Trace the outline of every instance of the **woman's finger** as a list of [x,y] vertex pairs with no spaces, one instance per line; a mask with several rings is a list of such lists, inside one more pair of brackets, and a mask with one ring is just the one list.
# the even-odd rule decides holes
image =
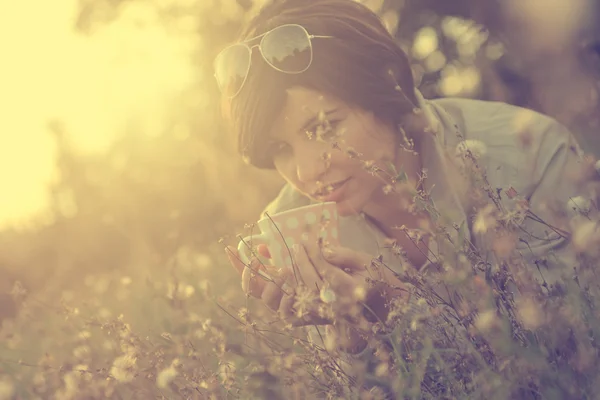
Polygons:
[[373,257],[371,255],[340,246],[328,247],[323,249],[323,256],[326,261],[331,264],[348,271],[348,272],[353,273],[365,271],[370,266],[373,261]]
[[237,250],[231,246],[227,246],[225,249],[225,252],[228,258],[230,263],[237,271],[241,276],[246,265],[241,261]]
[[280,301],[278,311],[280,318],[285,321],[289,321],[291,322],[294,317],[295,312],[293,307],[295,302],[295,294],[292,287],[289,288],[284,286],[284,288],[287,293],[284,293]]
[[[267,282],[265,285],[261,295],[261,298],[267,307],[274,311],[278,311],[280,304],[285,293],[283,289],[283,285],[289,276],[292,271],[283,271],[283,272],[271,282]],[[289,288],[286,292],[290,293]]]
[[241,276],[241,285],[244,293],[251,295],[254,297],[260,298],[265,284],[264,280],[255,275],[262,267],[261,263],[256,258],[252,259],[248,267],[240,258],[237,249],[227,245],[225,251],[230,263],[237,271]]
[[250,295],[256,298],[261,298],[263,290],[265,286],[268,281],[257,273],[262,269],[261,263],[257,259],[253,259],[248,266],[244,268],[242,275],[242,288],[245,293]]
[[366,275],[364,267],[359,270],[356,266],[361,265],[363,260],[370,259],[370,256],[352,251],[337,260],[341,263],[351,263],[352,267],[352,271],[348,273],[346,268],[340,267],[329,262],[330,257],[326,251],[317,244],[312,245],[310,243],[307,248],[312,263],[335,294],[335,298],[342,299],[342,298],[355,299],[357,287],[363,286],[363,288],[367,286],[365,281]]
[[298,281],[296,282],[304,284],[308,288],[312,290],[319,290],[323,283],[321,276],[313,264],[307,253],[305,246],[298,244],[293,245],[294,265],[294,270],[295,274],[294,276]]

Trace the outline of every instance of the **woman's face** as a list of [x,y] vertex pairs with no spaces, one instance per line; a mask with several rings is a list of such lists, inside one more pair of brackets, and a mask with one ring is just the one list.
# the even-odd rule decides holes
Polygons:
[[390,170],[389,163],[395,163],[397,148],[397,136],[392,125],[380,121],[370,112],[351,106],[331,96],[299,86],[288,89],[286,103],[272,126],[265,149],[273,159],[277,170],[285,180],[301,193],[313,199],[321,201],[336,201],[340,215],[350,215],[363,211],[368,204],[383,195],[384,182],[381,173],[370,173],[364,162],[370,163],[386,171]]

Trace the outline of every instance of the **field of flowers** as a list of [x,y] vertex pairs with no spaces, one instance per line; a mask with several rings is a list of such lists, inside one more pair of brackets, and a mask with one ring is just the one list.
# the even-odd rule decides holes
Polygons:
[[[375,356],[367,363],[337,350],[340,338],[320,328],[324,342],[309,339],[305,328],[289,327],[256,300],[242,293],[239,277],[223,253],[226,245],[237,245],[237,235],[244,234],[283,182],[272,172],[249,169],[235,153],[235,141],[220,121],[216,86],[210,80],[210,58],[229,40],[246,15],[266,1],[194,1],[162,2],[123,0],[114,2],[82,2],[77,28],[86,36],[117,18],[120,11],[132,4],[154,10],[158,22],[176,30],[182,16],[195,15],[195,32],[203,46],[198,83],[165,106],[169,116],[161,135],[147,136],[135,129],[118,139],[104,156],[80,155],[70,144],[64,127],[57,120],[48,125],[60,152],[59,165],[60,179],[51,188],[51,217],[0,233],[0,399],[374,399],[596,399],[600,390],[600,274],[596,271],[600,261],[599,203],[578,200],[567,207],[562,232],[571,236],[579,264],[566,267],[561,284],[535,284],[536,265],[527,265],[514,253],[515,218],[498,209],[480,215],[475,224],[496,239],[503,263],[486,265],[465,239],[439,257],[455,260],[436,273],[408,269],[398,276],[408,297],[390,304],[388,320],[356,324]],[[475,37],[480,28],[460,11],[448,14],[445,6],[422,9],[399,1],[369,2],[398,34],[411,52],[423,92],[430,96],[456,95],[507,101],[542,109],[570,126],[586,146],[589,178],[600,172],[593,154],[600,155],[597,135],[597,91],[562,92],[577,109],[546,102],[553,90],[536,91],[535,75],[506,77],[507,64],[512,65],[519,52],[503,57],[497,37]],[[476,195],[493,200],[496,193],[485,185],[485,176],[477,175],[482,182]],[[440,37],[439,48],[428,49],[432,31]],[[319,306],[324,314],[341,319],[337,309]],[[582,82],[598,82],[581,66]],[[438,50],[445,57],[443,65],[431,57]],[[513,297],[513,284],[518,284],[523,296]],[[465,0],[459,3],[468,10],[474,3]],[[388,341],[382,333],[397,332]],[[468,151],[464,160],[477,162]],[[446,234],[432,226],[433,235]],[[373,281],[372,285],[389,285],[383,281]],[[599,60],[589,57],[586,66]]]

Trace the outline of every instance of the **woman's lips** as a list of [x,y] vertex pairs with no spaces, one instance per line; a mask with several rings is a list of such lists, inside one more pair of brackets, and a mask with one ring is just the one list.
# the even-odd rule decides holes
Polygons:
[[[346,184],[350,179],[350,178],[342,181],[331,185],[327,185],[327,186],[321,193],[317,194],[318,199],[325,202],[336,202],[340,200],[343,194],[343,189],[345,188]],[[326,189],[331,187],[331,191]]]

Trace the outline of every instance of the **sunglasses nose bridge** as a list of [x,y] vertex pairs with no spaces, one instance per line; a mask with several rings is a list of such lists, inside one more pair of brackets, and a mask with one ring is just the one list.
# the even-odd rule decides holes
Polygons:
[[247,45],[247,46],[249,49],[249,53],[252,55],[254,51],[255,48],[259,48],[259,52],[260,50],[260,42],[252,45]]

